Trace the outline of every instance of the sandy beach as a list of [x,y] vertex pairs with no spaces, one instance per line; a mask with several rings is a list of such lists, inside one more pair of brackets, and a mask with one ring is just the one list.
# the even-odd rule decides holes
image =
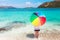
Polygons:
[[49,30],[44,28],[45,29],[41,29],[40,34],[38,39],[33,37],[35,36],[32,34],[34,34],[34,30],[32,26],[31,28],[31,25],[27,25],[27,26],[23,28],[23,27],[16,28],[12,28],[11,30],[3,32],[0,33],[0,40],[60,40],[60,30],[52,29]]

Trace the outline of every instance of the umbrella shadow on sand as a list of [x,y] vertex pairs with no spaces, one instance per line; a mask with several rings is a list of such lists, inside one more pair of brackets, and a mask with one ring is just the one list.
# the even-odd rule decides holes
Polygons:
[[34,38],[34,34],[27,34],[27,37],[30,38]]

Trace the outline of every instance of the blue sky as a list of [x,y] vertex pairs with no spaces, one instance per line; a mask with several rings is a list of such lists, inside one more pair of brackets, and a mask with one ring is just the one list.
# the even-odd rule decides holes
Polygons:
[[29,7],[36,7],[41,4],[45,2],[52,1],[54,0],[0,0],[0,6],[12,6],[20,8]]

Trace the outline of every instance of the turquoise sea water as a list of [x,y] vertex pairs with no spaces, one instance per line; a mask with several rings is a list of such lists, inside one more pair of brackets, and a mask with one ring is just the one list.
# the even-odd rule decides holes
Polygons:
[[2,26],[1,24],[3,24],[3,25],[8,22],[18,21],[22,21],[28,23],[30,23],[30,19],[31,15],[35,12],[39,12],[44,14],[45,15],[47,20],[45,21],[47,22],[60,23],[60,8],[43,8],[37,9],[39,8],[33,8],[29,9],[25,8],[24,9],[20,8],[22,9],[0,9],[0,24]]

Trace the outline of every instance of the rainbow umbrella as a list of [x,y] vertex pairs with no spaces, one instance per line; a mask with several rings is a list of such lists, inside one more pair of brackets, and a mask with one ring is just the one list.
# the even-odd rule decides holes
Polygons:
[[36,27],[41,26],[46,22],[46,18],[45,15],[44,15],[41,13],[35,12],[37,13],[33,13],[30,19],[30,21],[32,22],[32,26],[33,25]]

